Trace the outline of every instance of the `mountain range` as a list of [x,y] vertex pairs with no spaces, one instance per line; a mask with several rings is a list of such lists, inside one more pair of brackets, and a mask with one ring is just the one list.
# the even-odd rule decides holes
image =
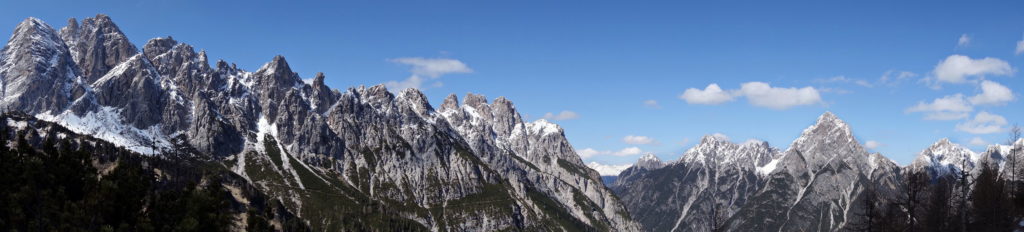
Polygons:
[[[313,230],[347,230],[354,221],[365,224],[387,221],[409,221],[425,230],[577,230],[634,231],[639,229],[617,198],[603,185],[598,173],[586,167],[567,141],[560,127],[544,120],[525,122],[510,101],[500,97],[490,102],[483,95],[467,94],[461,101],[452,94],[436,110],[417,89],[391,92],[382,85],[336,90],[324,85],[325,75],[318,73],[309,84],[291,70],[284,56],[277,56],[256,71],[245,71],[225,61],[210,62],[205,52],[169,37],[152,39],[138,49],[107,15],[100,15],[82,20],[70,19],[67,26],[58,30],[33,17],[20,23],[0,54],[0,74],[3,109],[61,126],[73,133],[90,136],[144,156],[159,157],[189,157],[226,168],[270,199],[275,199]],[[252,216],[243,211],[236,216],[238,220]],[[241,195],[232,202],[247,202]],[[234,229],[247,230],[244,222]]]
[[[908,190],[909,180],[916,174],[926,175],[934,182],[940,179],[956,180],[962,173],[972,177],[979,176],[979,166],[983,163],[996,164],[1005,179],[1013,169],[1005,161],[1024,155],[1019,152],[1024,146],[1024,139],[1017,140],[1013,145],[992,145],[985,153],[977,154],[944,138],[922,151],[912,164],[902,167],[879,153],[870,153],[859,143],[846,123],[830,112],[826,112],[785,150],[775,149],[765,142],[757,141],[736,144],[715,136],[705,136],[699,144],[685,152],[679,160],[665,163],[652,156],[641,157],[636,164],[622,172],[611,185],[638,222],[649,231],[848,231],[866,223],[862,215],[866,206],[876,201],[897,204]],[[881,196],[869,200],[867,196]],[[1021,173],[1019,165],[1016,172]]]
[[[172,191],[196,192],[196,198],[182,198],[224,206],[208,220],[229,222],[231,230],[329,231],[368,230],[436,231],[848,231],[875,224],[875,207],[908,214],[910,229],[915,226],[917,195],[906,196],[921,190],[914,183],[955,186],[943,190],[966,201],[968,194],[983,194],[993,166],[996,178],[1014,178],[1024,167],[1018,167],[1024,138],[1009,145],[993,145],[980,154],[944,139],[923,150],[911,165],[901,166],[881,154],[868,152],[840,117],[827,111],[783,150],[757,139],[738,144],[716,135],[706,136],[677,160],[665,162],[653,155],[644,155],[632,166],[607,166],[583,162],[558,125],[543,119],[528,122],[509,99],[469,93],[461,98],[450,94],[435,108],[418,89],[389,90],[383,85],[333,89],[325,85],[325,74],[317,73],[308,82],[292,70],[283,56],[277,56],[253,72],[222,60],[211,62],[203,51],[169,37],[152,39],[137,48],[108,16],[101,14],[81,20],[71,19],[59,30],[34,17],[23,20],[0,52],[0,98],[5,123],[0,125],[5,157],[21,157],[17,163],[2,163],[28,172],[39,164],[25,154],[53,157],[92,152],[92,158],[74,161],[92,181],[147,175],[154,184],[135,192],[145,192],[131,213],[146,213]],[[118,167],[129,167],[136,171],[123,174]],[[137,223],[165,223],[148,218]],[[601,177],[622,170],[615,178]],[[983,202],[972,202],[970,207],[981,207]]]

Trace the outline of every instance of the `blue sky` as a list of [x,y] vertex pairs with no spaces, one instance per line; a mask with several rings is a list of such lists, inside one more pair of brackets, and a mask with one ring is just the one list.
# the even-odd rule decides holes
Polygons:
[[[482,93],[492,99],[501,95],[510,98],[524,115],[536,120],[551,112],[577,150],[595,151],[584,160],[610,164],[632,163],[642,152],[653,152],[665,160],[674,160],[706,134],[723,133],[738,143],[756,137],[783,149],[824,111],[832,111],[849,123],[861,142],[876,141],[872,149],[906,165],[921,150],[944,136],[979,151],[985,146],[974,144],[1006,142],[1005,128],[1024,119],[1020,88],[1024,86],[1019,69],[1024,60],[1017,50],[1024,33],[1024,3],[1017,1],[994,2],[964,1],[849,1],[685,3],[681,1],[655,2],[591,1],[418,1],[414,2],[370,1],[323,3],[296,1],[235,2],[177,1],[34,1],[0,2],[0,32],[9,35],[17,23],[29,16],[41,18],[55,27],[65,26],[67,17],[83,18],[108,13],[138,47],[150,38],[168,36],[208,51],[211,60],[224,59],[252,71],[278,54],[286,56],[293,69],[306,79],[324,71],[328,85],[335,88],[405,81],[414,76],[423,82],[419,85],[436,106],[448,94]],[[716,84],[723,92],[705,91],[709,84]]]

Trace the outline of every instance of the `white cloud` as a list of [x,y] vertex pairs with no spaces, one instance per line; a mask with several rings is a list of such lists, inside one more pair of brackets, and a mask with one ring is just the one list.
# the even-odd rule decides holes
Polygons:
[[622,141],[628,144],[639,145],[654,144],[658,144],[658,143],[655,139],[645,136],[628,135],[623,138]]
[[944,60],[937,64],[933,71],[937,82],[962,83],[967,81],[967,77],[972,76],[997,75],[1009,75],[1013,73],[1012,67],[1005,61],[995,58],[989,57],[978,59],[972,59],[969,57],[961,55],[951,55]]
[[585,159],[600,155],[626,156],[637,155],[643,153],[643,150],[638,147],[628,147],[617,151],[603,150],[605,151],[590,148],[586,148],[577,152],[577,153],[581,158]]
[[1007,124],[1007,120],[1002,116],[982,111],[975,115],[973,119],[956,125],[956,130],[974,134],[989,134],[1003,131],[1003,126]]
[[612,155],[619,156],[626,156],[637,155],[643,153],[642,149],[641,149],[637,147],[629,147],[612,153]]
[[988,142],[979,137],[973,137],[969,142],[970,145],[975,146],[984,146],[989,144]]
[[647,100],[643,101],[644,106],[651,108],[660,109],[661,107],[657,101],[655,100]]
[[809,105],[823,103],[818,90],[812,87],[795,88],[773,87],[770,84],[762,82],[749,82],[741,84],[740,89],[727,91],[721,89],[718,85],[713,83],[709,85],[703,90],[692,88],[687,89],[679,98],[685,100],[690,104],[720,104],[732,100],[736,97],[746,97],[749,103],[754,106],[770,108],[778,110],[782,110],[801,105]]
[[446,74],[455,73],[469,73],[474,72],[466,64],[458,60],[453,59],[439,58],[406,57],[402,58],[389,59],[388,61],[401,64],[406,64],[412,66],[411,72],[415,75],[420,75],[432,78],[436,78]]
[[590,148],[586,148],[577,152],[579,156],[583,159],[586,159],[600,154],[603,152]]
[[623,171],[627,169],[632,166],[632,164],[612,165],[608,165],[602,164],[595,162],[591,162],[586,165],[590,168],[596,171],[603,176],[617,176]]
[[713,83],[707,86],[704,90],[693,88],[688,88],[679,98],[684,100],[690,104],[705,104],[712,105],[719,104],[733,100],[732,94],[722,90],[717,84]]
[[965,118],[967,117],[969,112],[973,111],[973,107],[968,102],[962,94],[955,94],[936,99],[935,99],[930,103],[920,102],[916,105],[905,110],[906,113],[918,112],[922,112],[926,113],[925,120],[953,120]]
[[1017,42],[1015,51],[1015,55],[1019,55],[1023,53],[1024,53],[1024,40],[1022,40]]
[[544,119],[553,120],[568,120],[575,119],[579,118],[579,115],[572,111],[564,110],[557,114],[555,114],[550,112],[546,113],[543,117]]
[[957,47],[965,47],[969,45],[971,40],[971,38],[966,34],[962,34],[959,38],[958,40]]
[[[446,74],[459,73],[469,73],[474,72],[466,64],[458,60],[453,59],[437,58],[407,57],[403,58],[387,59],[390,62],[409,65],[412,67],[409,71],[413,74],[406,79],[401,81],[390,81],[384,84],[389,90],[396,91],[408,88],[423,88],[423,83],[431,79],[436,79]],[[437,81],[430,86],[435,87],[443,86],[443,82]]]
[[1014,98],[1013,92],[1007,87],[993,81],[985,80],[981,84],[982,93],[974,96],[969,99],[972,104],[979,105],[983,105],[987,104],[994,105],[1001,105],[1013,100]]
[[770,108],[778,110],[784,110],[796,106],[823,103],[818,91],[814,87],[794,88],[772,87],[768,83],[760,82],[748,82],[741,85],[738,95],[746,96],[751,105]]
[[865,142],[864,146],[868,149],[875,149],[883,145],[883,144],[877,141],[871,140],[869,140]]

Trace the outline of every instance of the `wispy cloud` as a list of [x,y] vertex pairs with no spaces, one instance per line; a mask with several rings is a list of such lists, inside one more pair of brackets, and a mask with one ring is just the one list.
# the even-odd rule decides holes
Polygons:
[[870,88],[874,87],[874,84],[868,81],[862,79],[850,78],[843,76],[835,76],[835,77],[823,79],[815,79],[814,82],[821,83],[852,83],[864,87]]
[[969,112],[973,111],[973,108],[962,94],[955,94],[936,99],[930,102],[920,102],[916,105],[905,110],[906,113],[921,112],[925,112],[925,120],[953,120],[965,118],[967,117]]
[[[461,61],[453,59],[440,58],[405,57],[401,58],[388,59],[389,62],[408,65],[411,66],[410,72],[413,74],[405,80],[397,81],[390,81],[384,84],[392,91],[397,91],[408,88],[423,88],[423,83],[429,80],[437,79],[444,75],[456,73],[471,73],[474,71]],[[434,87],[439,87],[443,85],[439,80],[430,85]]]
[[724,103],[732,100],[737,97],[745,97],[751,105],[779,110],[784,110],[792,107],[804,105],[810,105],[823,103],[818,90],[812,87],[794,88],[778,87],[774,87],[767,83],[763,82],[749,82],[741,84],[739,89],[726,91],[721,89],[718,85],[714,83],[710,84],[703,90],[692,88],[688,89],[679,97],[690,104],[703,104],[714,105]]
[[969,45],[971,41],[971,37],[966,34],[963,34],[958,38],[957,47],[965,47]]
[[657,101],[655,100],[646,100],[642,102],[644,106],[649,108],[660,109],[661,107]]
[[1015,55],[1019,55],[1023,53],[1024,53],[1024,38],[1016,43]]
[[556,114],[550,112],[546,113],[545,113],[543,117],[544,119],[553,120],[568,120],[575,119],[579,118],[579,114],[576,113],[572,111],[564,110]]
[[639,145],[656,145],[660,143],[656,140],[652,138],[647,136],[627,135],[621,140],[624,142],[628,144]]
[[914,77],[918,76],[917,74],[912,72],[906,71],[902,71],[888,70],[879,78],[878,83],[885,86],[894,87]]

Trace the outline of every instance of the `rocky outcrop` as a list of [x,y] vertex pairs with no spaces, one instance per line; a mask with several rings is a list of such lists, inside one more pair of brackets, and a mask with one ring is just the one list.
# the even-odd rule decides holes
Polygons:
[[80,24],[74,18],[68,19],[68,25],[60,30],[60,38],[67,44],[75,64],[79,67],[81,76],[88,83],[92,83],[100,78],[110,70],[138,53],[136,48],[106,14],[99,14],[92,18],[83,19]]

